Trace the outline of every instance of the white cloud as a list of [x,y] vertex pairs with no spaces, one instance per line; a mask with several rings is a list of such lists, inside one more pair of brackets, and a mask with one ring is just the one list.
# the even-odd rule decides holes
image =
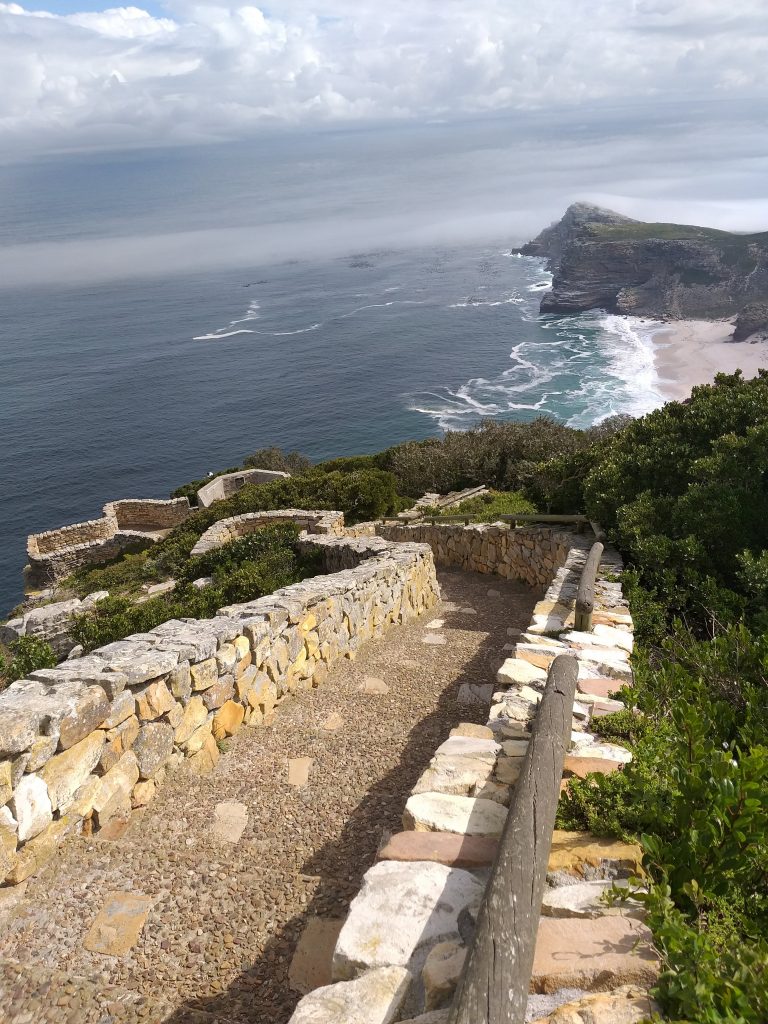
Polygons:
[[424,118],[447,119],[473,113],[622,100],[650,112],[660,100],[727,97],[736,102],[765,97],[764,70],[768,56],[768,25],[762,0],[532,0],[525,4],[499,0],[386,0],[274,0],[263,8],[253,4],[168,0],[163,18],[133,6],[67,15],[30,11],[15,3],[0,3],[0,144],[5,152],[69,147],[170,142],[243,137],[266,125]]

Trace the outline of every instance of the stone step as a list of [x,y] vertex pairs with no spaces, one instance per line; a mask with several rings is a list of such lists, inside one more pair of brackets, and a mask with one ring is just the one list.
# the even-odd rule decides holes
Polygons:
[[[25,963],[4,959],[0,961],[0,1018],[10,1024],[63,1024],[71,1021],[80,1024],[153,1024],[170,1018],[179,1019],[181,1010],[159,997],[149,997],[115,986],[109,985],[40,964]],[[202,1011],[183,1008],[183,1024],[229,1024],[221,1016]]]
[[589,991],[596,988],[609,989],[628,984],[650,987],[655,981],[658,971],[658,958],[652,947],[652,933],[642,922],[628,917],[606,916],[594,919],[541,917],[539,928],[531,984],[531,992],[552,993],[563,988],[577,988]]

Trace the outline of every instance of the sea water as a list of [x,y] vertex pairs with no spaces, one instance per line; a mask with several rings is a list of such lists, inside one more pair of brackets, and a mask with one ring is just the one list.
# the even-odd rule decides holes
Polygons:
[[[617,413],[642,414],[660,403],[653,359],[653,324],[594,312],[572,317],[539,316],[538,304],[551,279],[540,260],[515,256],[508,237],[369,247],[339,242],[340,252],[269,258],[254,241],[254,259],[240,255],[225,266],[180,265],[133,267],[130,276],[88,260],[106,222],[114,235],[124,236],[130,218],[140,262],[158,249],[146,243],[151,229],[136,199],[142,180],[134,181],[124,194],[95,189],[97,211],[86,200],[87,182],[68,181],[69,206],[48,197],[42,209],[34,206],[30,191],[24,205],[6,181],[5,221],[0,224],[4,252],[29,261],[28,241],[80,246],[69,262],[77,270],[68,281],[60,263],[40,257],[39,271],[3,288],[0,336],[0,480],[0,614],[20,598],[25,535],[100,515],[104,502],[122,497],[163,497],[183,482],[238,463],[255,449],[272,444],[301,451],[313,459],[375,451],[404,440],[466,429],[486,418],[530,420],[544,413],[581,428]],[[203,204],[200,191],[179,200],[176,215],[160,217],[166,236],[188,210],[185,226],[211,228],[215,191],[208,183]],[[170,192],[153,200],[172,205]],[[304,210],[291,223],[299,231]]]

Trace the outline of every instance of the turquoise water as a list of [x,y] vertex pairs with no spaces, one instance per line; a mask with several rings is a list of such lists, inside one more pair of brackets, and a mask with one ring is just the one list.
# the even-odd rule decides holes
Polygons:
[[[484,416],[529,419],[546,412],[579,426],[617,412],[642,412],[657,403],[648,334],[627,321],[597,313],[564,319],[538,317],[538,300],[549,279],[539,261],[512,256],[509,238],[364,247],[354,237],[333,239],[341,254],[319,251],[287,257],[280,250],[281,230],[319,237],[318,212],[345,227],[342,190],[338,180],[313,205],[300,189],[300,174],[291,161],[292,176],[269,164],[249,191],[241,162],[223,183],[221,164],[213,188],[208,164],[179,170],[172,157],[154,154],[120,168],[79,161],[49,164],[22,179],[14,169],[0,170],[0,264],[4,264],[0,337],[0,477],[4,481],[0,521],[0,612],[20,598],[25,534],[97,516],[104,502],[121,497],[160,497],[187,480],[236,462],[269,443],[300,450],[315,459],[377,450],[398,441],[470,426]],[[364,188],[358,186],[356,204],[364,204]]]

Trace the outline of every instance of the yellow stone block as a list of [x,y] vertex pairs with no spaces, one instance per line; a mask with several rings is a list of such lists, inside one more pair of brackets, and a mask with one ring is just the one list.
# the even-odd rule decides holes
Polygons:
[[242,725],[246,709],[236,701],[228,700],[216,713],[213,720],[213,735],[216,740],[223,739],[236,733]]
[[613,866],[639,875],[642,870],[642,851],[639,845],[596,837],[586,832],[554,831],[548,866],[549,871],[565,871],[572,874],[583,876],[586,868],[597,868],[607,862]]

